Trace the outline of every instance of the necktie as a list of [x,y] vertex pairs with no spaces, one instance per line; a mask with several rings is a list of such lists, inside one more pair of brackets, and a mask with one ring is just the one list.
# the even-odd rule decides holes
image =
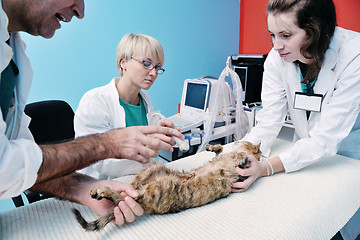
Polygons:
[[11,58],[9,65],[5,68],[1,74],[0,91],[0,104],[3,117],[3,120],[6,121],[6,119],[12,100],[14,92],[15,87],[17,82],[19,71],[14,61]]

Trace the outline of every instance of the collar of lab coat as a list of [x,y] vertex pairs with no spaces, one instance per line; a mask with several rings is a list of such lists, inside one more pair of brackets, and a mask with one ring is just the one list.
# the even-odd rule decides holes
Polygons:
[[[317,81],[314,86],[314,92],[317,94],[322,94],[324,97],[323,104],[326,104],[331,96],[326,94],[328,91],[335,88],[336,82],[335,75],[333,70],[336,64],[337,54],[339,50],[340,41],[339,30],[337,29],[334,34],[333,38],[327,51],[326,50],[324,61],[321,69],[319,73]],[[320,113],[314,112],[311,113],[309,120],[306,119],[306,111],[294,110],[297,116],[295,120],[293,120],[295,125],[297,126],[297,133],[301,138],[309,137],[309,129],[311,129],[316,121],[320,117]],[[285,68],[287,68],[287,81],[289,85],[290,92],[294,93],[302,91],[300,81],[300,69],[296,65],[292,63],[288,63],[282,60]]]
[[8,25],[8,18],[2,7],[2,1],[0,0],[0,72],[1,72],[6,68],[10,61],[13,55],[12,49],[11,48],[6,42],[10,37],[8,30],[7,31]]
[[13,139],[17,138],[22,120],[25,107],[32,82],[33,73],[30,62],[28,58],[25,53],[25,43],[21,39],[20,32],[15,32],[11,34],[10,41],[13,49],[14,57],[13,58],[15,62],[19,69],[19,79],[17,84],[15,88],[15,104],[14,115],[8,125],[9,126],[6,134],[9,139]]
[[337,51],[338,53],[340,47],[339,40],[338,28],[336,28],[335,32],[328,49],[325,54],[324,61],[318,76],[318,79],[314,87],[314,92],[317,93],[322,94],[325,98],[326,96],[327,91],[328,93],[329,88],[334,88],[336,83],[336,81],[331,81],[334,80],[334,72],[333,70],[336,64],[337,55]]
[[[0,1],[0,71],[2,72],[13,58],[20,71],[19,72],[19,80],[15,88],[15,110],[14,115],[9,123],[6,123],[9,125],[7,133],[7,136],[11,139],[17,138],[19,130],[20,123],[23,115],[24,109],[32,82],[32,78],[33,74],[30,62],[25,53],[25,43],[21,39],[20,32],[13,32],[10,37],[8,30],[8,18],[2,7],[2,2]],[[10,39],[11,47],[5,42]]]
[[[334,78],[334,74],[333,70],[335,66],[336,62],[337,54],[336,54],[339,49],[338,38],[336,31],[333,38],[328,50],[326,51],[324,61],[318,76],[318,78],[314,86],[314,92],[317,94],[323,94],[325,97],[329,87],[333,87],[336,86],[330,83],[336,83],[330,80]],[[291,88],[295,91],[302,91],[300,81],[300,69],[295,64],[291,63],[285,63],[289,71],[287,71],[288,75],[289,84]]]
[[[331,94],[327,94],[328,92],[332,92],[335,87],[337,81],[335,78],[334,68],[335,68],[338,52],[341,44],[339,42],[340,40],[339,31],[337,27],[328,49],[325,54],[324,61],[320,71],[318,77],[317,81],[314,86],[314,92],[317,94],[322,94],[323,96],[322,106],[328,103]],[[309,119],[308,124],[308,128],[311,129],[317,121],[321,114],[317,112],[312,112]]]

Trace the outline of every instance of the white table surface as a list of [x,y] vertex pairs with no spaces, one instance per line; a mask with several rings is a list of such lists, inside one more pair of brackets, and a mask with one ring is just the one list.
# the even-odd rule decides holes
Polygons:
[[[6,212],[0,213],[0,239],[131,239],[255,239],[330,239],[347,222],[360,206],[360,161],[340,156],[324,158],[315,164],[300,171],[288,174],[280,173],[273,176],[259,179],[244,193],[231,194],[227,197],[210,204],[178,213],[162,215],[143,215],[134,222],[119,227],[112,223],[107,225],[102,232],[85,232],[76,221],[70,209],[74,207],[80,210],[87,220],[93,220],[97,218],[96,214],[86,207],[75,203],[53,199],[48,199]],[[213,153],[204,152],[199,154],[184,158],[168,164],[170,168],[189,170],[195,168],[214,156]],[[273,155],[289,147],[292,143],[277,139],[273,147]],[[128,177],[119,179],[125,182],[132,179]],[[224,148],[229,151],[231,143]]]

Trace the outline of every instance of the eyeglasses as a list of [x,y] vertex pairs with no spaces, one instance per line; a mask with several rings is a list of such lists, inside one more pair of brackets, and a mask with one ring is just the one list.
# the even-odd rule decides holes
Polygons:
[[155,71],[160,75],[164,73],[165,71],[165,69],[164,69],[159,66],[154,66],[151,62],[144,60],[138,59],[131,57],[131,59],[132,59],[139,62],[140,63],[147,69],[151,70],[155,68]]

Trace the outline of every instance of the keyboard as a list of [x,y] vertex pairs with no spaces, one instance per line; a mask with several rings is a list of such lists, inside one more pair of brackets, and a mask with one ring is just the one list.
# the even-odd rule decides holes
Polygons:
[[199,127],[202,123],[203,125],[203,120],[195,119],[193,120],[195,121],[191,121],[182,117],[182,116],[177,114],[167,118],[168,120],[172,121],[175,125],[175,126],[180,128],[181,129],[180,132],[186,132],[191,130],[191,129]]
[[176,127],[180,127],[181,128],[192,124],[192,122],[186,119],[185,119],[179,115],[174,115],[168,118],[168,119],[174,123]]

